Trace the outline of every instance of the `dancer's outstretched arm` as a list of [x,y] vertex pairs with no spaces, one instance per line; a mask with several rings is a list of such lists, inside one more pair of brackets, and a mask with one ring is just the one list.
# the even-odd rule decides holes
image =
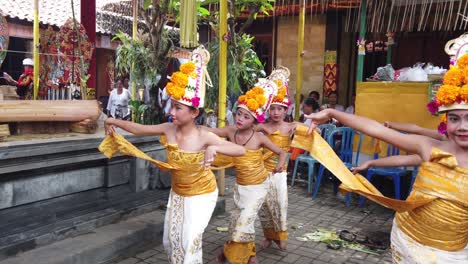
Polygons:
[[172,125],[171,123],[165,123],[157,125],[144,125],[128,121],[111,118],[107,118],[105,121],[105,126],[106,134],[111,134],[115,132],[115,127],[118,127],[122,129],[135,135],[160,135],[165,133],[165,131],[168,131]]
[[432,146],[437,145],[441,142],[424,136],[414,135],[407,135],[386,127],[382,124],[374,120],[365,117],[349,114],[331,109],[325,109],[325,110],[305,116],[307,118],[312,120],[311,127],[310,125],[309,134],[319,124],[325,123],[332,118],[334,118],[344,125],[364,133],[368,135],[382,140],[400,148],[408,152],[417,154],[424,160],[429,160],[429,158]]
[[447,140],[446,136],[442,135],[436,130],[424,128],[414,124],[410,123],[394,122],[390,121],[386,121],[384,124],[385,126],[396,130],[413,134],[421,135],[433,138],[439,140]]
[[211,132],[205,131],[203,136],[206,140],[207,147],[205,152],[205,156],[204,165],[209,167],[214,160],[217,153],[220,153],[229,156],[236,157],[245,155],[246,151],[244,147],[222,139],[215,134]]
[[371,167],[391,167],[412,166],[416,166],[420,165],[422,161],[419,155],[401,155],[379,158],[380,159],[369,160],[363,163],[356,167],[351,168],[351,171],[355,174],[368,169]]

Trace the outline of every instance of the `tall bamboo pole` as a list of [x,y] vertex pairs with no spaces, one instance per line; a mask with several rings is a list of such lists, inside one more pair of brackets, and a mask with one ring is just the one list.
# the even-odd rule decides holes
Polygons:
[[[367,4],[367,0],[362,0],[361,4],[360,13],[360,24],[359,37],[362,41],[363,40],[365,39],[366,31],[366,22]],[[363,78],[364,57],[366,55],[360,54],[358,56],[357,66],[357,70],[356,75],[357,73],[356,80],[358,82],[362,82]]]
[[303,72],[303,59],[304,39],[305,17],[305,0],[301,0],[300,5],[299,19],[298,36],[297,60],[297,66],[296,73],[297,71],[296,84],[296,91],[295,114],[295,120],[297,121],[299,120],[300,102],[301,92],[302,88]]
[[[137,40],[137,36],[138,14],[138,0],[133,0],[133,14],[132,35],[132,41],[136,41]],[[132,65],[130,73],[132,92],[132,99],[136,101],[136,81],[135,77],[133,73],[136,66],[134,61],[133,63],[132,61]],[[132,121],[136,120],[136,115],[135,111],[132,111]]]
[[[219,35],[219,44],[220,48],[219,55],[219,87],[218,110],[218,127],[225,127],[226,101],[227,75],[227,42],[224,37],[227,33],[227,0],[220,0],[220,9],[219,24],[220,28]],[[219,195],[224,196],[225,192],[225,170],[220,170],[218,173],[218,183]]]
[[33,55],[34,67],[33,86],[34,84],[33,93],[33,98],[35,101],[38,97],[39,83],[39,28],[39,0],[34,0],[34,9],[33,14],[34,18],[33,31]]

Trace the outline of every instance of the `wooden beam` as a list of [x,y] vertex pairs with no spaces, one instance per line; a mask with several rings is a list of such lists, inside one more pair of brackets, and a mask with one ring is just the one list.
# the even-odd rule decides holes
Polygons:
[[7,101],[0,101],[0,122],[33,122],[56,121],[81,121],[86,119],[97,120],[101,113],[97,100],[75,100],[71,101],[67,100],[56,100],[52,101],[40,100],[9,100]]

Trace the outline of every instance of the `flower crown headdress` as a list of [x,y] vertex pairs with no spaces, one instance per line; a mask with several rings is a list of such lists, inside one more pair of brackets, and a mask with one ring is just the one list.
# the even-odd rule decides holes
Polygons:
[[[452,110],[468,110],[468,54],[465,54],[458,59],[455,65],[449,67],[450,68],[444,76],[442,85],[437,92],[433,100],[426,105],[431,114],[445,114],[445,112]],[[440,128],[444,126],[445,121],[443,121],[439,126],[439,132],[442,134],[446,133]]]
[[191,107],[200,108],[204,106],[206,87],[205,85],[212,86],[206,67],[210,59],[210,53],[202,46],[200,46],[192,52],[192,56],[190,61],[181,65],[179,71],[172,73],[170,80],[166,86],[167,93],[176,101]]
[[273,70],[268,79],[274,81],[278,88],[278,92],[276,96],[274,96],[271,104],[275,104],[287,107],[289,107],[290,103],[291,103],[289,93],[289,88],[288,84],[290,73],[289,69],[283,66],[279,66],[277,69]]
[[270,105],[273,99],[277,94],[278,90],[276,83],[272,81],[267,79],[261,78],[253,88],[252,88],[243,95],[239,96],[237,108],[242,108],[248,111],[255,117],[258,122],[263,123],[265,122],[265,112],[268,111]]

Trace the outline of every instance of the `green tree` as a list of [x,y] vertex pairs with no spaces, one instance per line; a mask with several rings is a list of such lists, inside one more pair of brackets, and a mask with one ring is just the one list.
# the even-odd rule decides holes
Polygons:
[[[260,13],[268,16],[273,9],[274,0],[239,0],[237,1],[228,1],[229,5],[228,32],[227,36],[221,36],[228,42],[228,55],[227,62],[228,66],[227,93],[230,96],[237,96],[252,87],[256,82],[258,78],[265,76],[264,66],[253,49],[252,41],[255,38],[245,33]],[[218,65],[219,49],[219,12],[214,10],[210,15],[208,19],[212,29],[218,37],[213,42],[209,43],[208,48],[211,54],[211,59],[208,65],[208,71],[210,72],[214,88],[219,87]],[[215,91],[207,93],[207,105],[212,108],[218,100],[218,89],[212,89]],[[239,14],[248,12],[247,18],[240,26]],[[219,1],[205,1],[204,5],[216,3]]]

